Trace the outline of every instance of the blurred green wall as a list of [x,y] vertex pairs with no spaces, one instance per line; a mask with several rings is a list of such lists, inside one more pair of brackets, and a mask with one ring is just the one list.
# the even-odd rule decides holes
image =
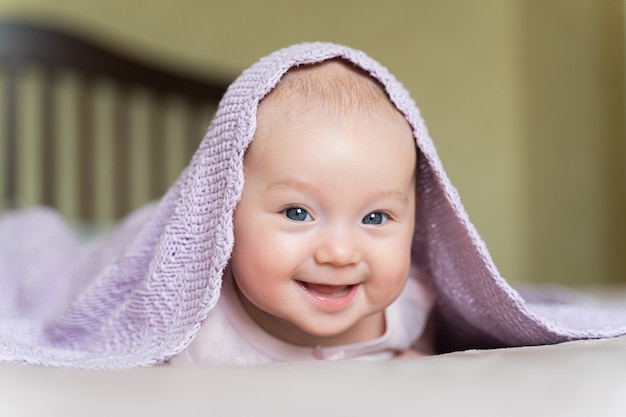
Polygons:
[[62,24],[122,45],[127,50],[188,71],[217,73],[232,77],[270,51],[299,41],[322,40],[343,43],[363,50],[386,65],[407,86],[420,107],[449,174],[460,192],[466,207],[505,278],[515,281],[581,283],[626,281],[626,193],[624,95],[624,0],[387,0],[383,1],[347,0],[304,2],[278,0],[248,1],[155,0],[148,2],[109,0],[0,0],[0,14]]

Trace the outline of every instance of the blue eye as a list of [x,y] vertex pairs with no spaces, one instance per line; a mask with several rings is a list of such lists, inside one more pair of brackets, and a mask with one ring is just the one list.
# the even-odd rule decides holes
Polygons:
[[283,212],[285,216],[291,220],[300,222],[313,220],[310,215],[305,209],[298,207],[293,207],[287,209]]
[[362,219],[362,223],[368,225],[379,225],[386,221],[389,217],[385,214],[380,212],[372,212],[366,216]]

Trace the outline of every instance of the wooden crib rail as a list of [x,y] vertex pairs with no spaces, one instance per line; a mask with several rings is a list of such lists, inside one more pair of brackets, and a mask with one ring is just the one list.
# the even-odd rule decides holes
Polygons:
[[[146,62],[76,35],[26,22],[0,20],[0,75],[4,80],[3,130],[0,139],[0,207],[20,207],[34,203],[55,206],[61,204],[59,188],[67,186],[59,179],[59,112],[58,97],[59,82],[64,73],[71,72],[77,80],[78,92],[73,108],[76,134],[76,205],[74,211],[77,218],[88,221],[94,218],[98,202],[94,170],[98,156],[99,126],[94,102],[99,83],[105,82],[113,86],[112,125],[111,130],[113,155],[110,173],[113,190],[108,195],[114,197],[112,218],[119,218],[132,209],[132,167],[136,163],[130,117],[133,94],[140,88],[150,100],[150,115],[147,129],[149,138],[148,153],[148,183],[140,186],[149,188],[148,198],[160,197],[169,184],[164,172],[168,157],[166,133],[165,122],[168,105],[173,99],[183,103],[184,130],[174,140],[175,146],[182,147],[185,157],[190,156],[201,138],[207,123],[207,113],[214,109],[229,84],[229,80],[208,77],[198,78]],[[19,164],[25,156],[19,145],[28,127],[30,132],[35,131],[38,149],[37,166],[41,183],[36,188],[41,191],[27,203],[22,201],[21,190],[24,180]],[[24,75],[34,67],[39,77],[36,109],[25,108],[20,90]],[[36,118],[23,113],[31,110],[40,116]],[[24,120],[37,126],[23,126]]]

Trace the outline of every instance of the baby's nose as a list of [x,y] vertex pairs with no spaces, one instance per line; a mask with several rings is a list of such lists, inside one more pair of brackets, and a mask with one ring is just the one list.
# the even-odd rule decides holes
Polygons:
[[361,261],[361,253],[356,239],[350,231],[343,227],[333,227],[324,237],[323,241],[317,246],[314,256],[317,263],[322,264],[330,264],[334,266],[345,266],[355,264]]

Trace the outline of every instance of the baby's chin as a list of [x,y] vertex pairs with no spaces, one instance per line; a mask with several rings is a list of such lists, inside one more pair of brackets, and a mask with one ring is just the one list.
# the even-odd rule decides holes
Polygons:
[[298,330],[295,334],[291,335],[289,343],[305,346],[322,346],[327,347],[345,345],[364,342],[381,337],[385,331],[385,320],[383,311],[354,320],[347,320],[343,322],[334,317],[330,317],[322,319],[317,323],[311,323],[310,321],[306,323],[293,323]]

